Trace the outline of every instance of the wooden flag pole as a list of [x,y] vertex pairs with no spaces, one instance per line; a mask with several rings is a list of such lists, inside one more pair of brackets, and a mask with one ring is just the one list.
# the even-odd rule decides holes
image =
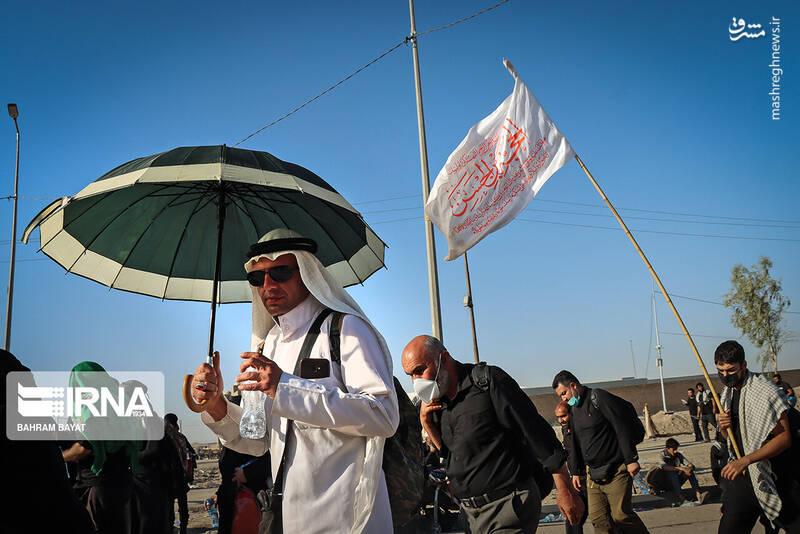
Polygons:
[[[705,366],[693,340],[664,286],[649,261],[626,225],[601,188],[597,182],[577,154],[574,157],[603,199],[634,246],[657,284],[660,290],[677,320],[684,334],[690,345],[705,378],[714,399],[718,406],[722,409],[722,405]],[[729,434],[737,458],[741,458],[741,453],[737,443],[733,436]]]
[[477,365],[480,361],[477,341],[475,320],[474,313],[474,308],[472,298],[470,274],[468,265],[467,252],[465,251],[463,255],[464,259],[465,272],[467,289],[467,295],[464,302],[464,305],[469,308],[471,322],[473,342],[474,360]]

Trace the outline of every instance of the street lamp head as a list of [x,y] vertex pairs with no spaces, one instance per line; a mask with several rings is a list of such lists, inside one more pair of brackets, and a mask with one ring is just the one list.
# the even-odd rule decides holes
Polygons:
[[9,115],[12,119],[16,119],[18,116],[18,109],[17,104],[13,103],[8,103],[7,108],[8,106],[8,111]]

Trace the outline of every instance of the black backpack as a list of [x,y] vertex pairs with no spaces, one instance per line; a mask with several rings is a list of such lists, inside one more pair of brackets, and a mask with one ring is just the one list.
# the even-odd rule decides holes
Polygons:
[[[547,473],[541,463],[536,458],[531,446],[526,440],[522,439],[519,444],[518,451],[520,451],[520,462],[533,477],[536,484],[539,490],[541,501],[553,490],[553,479],[551,475]],[[488,367],[485,361],[474,365],[471,371],[471,380],[476,387],[485,392],[489,391],[490,379]]]
[[[408,522],[419,509],[422,500],[425,480],[422,446],[422,430],[418,408],[414,406],[397,378],[393,377],[400,415],[398,427],[394,435],[385,440],[383,456],[383,466],[390,503],[393,525],[401,526]],[[329,335],[331,360],[340,364],[340,331],[343,313],[333,311]]]
[[[632,445],[637,445],[643,441],[645,437],[645,430],[644,426],[639,418],[636,410],[632,404],[626,400],[621,398],[606,391],[607,394],[615,397],[623,408],[623,416],[624,414],[623,424],[628,428],[629,433],[633,440]],[[592,389],[590,395],[591,405],[605,417],[601,410],[595,389]]]

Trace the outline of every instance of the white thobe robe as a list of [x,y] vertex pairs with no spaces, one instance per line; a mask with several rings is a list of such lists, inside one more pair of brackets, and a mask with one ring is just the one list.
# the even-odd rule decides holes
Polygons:
[[[340,351],[341,365],[331,362],[329,378],[308,380],[292,374],[307,331],[323,307],[311,294],[305,301],[279,318],[265,340],[263,354],[277,363],[283,372],[273,400],[266,397],[267,433],[261,441],[242,438],[239,433],[240,407],[227,401],[227,415],[215,423],[207,412],[202,413],[202,421],[219,436],[223,445],[239,452],[259,456],[270,450],[272,476],[276,476],[285,447],[286,461],[284,477],[283,518],[285,533],[350,533],[354,519],[354,491],[364,468],[366,437],[393,435],[400,419],[391,370],[371,327],[358,317],[346,315],[342,323]],[[381,469],[374,504],[364,533],[384,534],[392,532],[391,514],[384,475]],[[329,327],[331,320],[327,317],[309,357],[330,359]],[[286,444],[287,419],[294,419],[293,430]]]

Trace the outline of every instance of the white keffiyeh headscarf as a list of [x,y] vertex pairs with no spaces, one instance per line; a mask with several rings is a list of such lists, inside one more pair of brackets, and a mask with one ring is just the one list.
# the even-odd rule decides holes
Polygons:
[[[332,310],[358,317],[370,326],[375,334],[389,370],[392,372],[392,361],[389,349],[383,337],[366,316],[361,308],[312,253],[304,250],[293,250],[289,249],[261,254],[251,257],[245,264],[245,272],[251,272],[254,263],[262,259],[273,261],[278,257],[285,254],[292,254],[296,258],[302,281],[313,297],[326,307]],[[354,493],[354,523],[351,533],[356,534],[362,532],[372,511],[382,466],[384,437],[367,437],[366,444],[364,466]],[[255,351],[276,323],[259,297],[257,288],[251,286],[252,296],[252,327],[251,350]],[[259,243],[276,239],[303,238],[300,234],[289,230],[281,229],[270,232],[260,239]]]
[[[740,392],[739,411],[739,427],[742,439],[743,454],[747,455],[761,448],[785,411],[790,408],[776,385],[762,375],[747,370]],[[762,460],[748,466],[748,471],[756,497],[765,515],[773,522],[781,511],[782,501],[778,494],[775,483],[775,477],[769,460]],[[730,409],[733,393],[732,388],[725,387],[722,393],[721,401],[724,411]],[[733,451],[731,446],[728,450]]]

